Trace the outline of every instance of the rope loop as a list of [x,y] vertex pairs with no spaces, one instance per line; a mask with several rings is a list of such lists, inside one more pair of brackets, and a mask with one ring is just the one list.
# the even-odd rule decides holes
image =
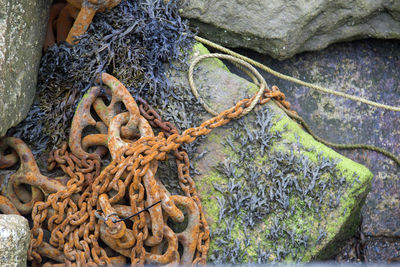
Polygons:
[[363,103],[372,106],[392,111],[400,112],[400,107],[392,106],[379,103],[360,97],[340,92],[320,86],[306,82],[301,80],[278,72],[268,67],[267,66],[249,58],[233,51],[215,43],[195,35],[195,40],[206,45],[243,61],[261,69],[279,78],[304,86],[326,93],[334,95],[353,100],[354,101]]

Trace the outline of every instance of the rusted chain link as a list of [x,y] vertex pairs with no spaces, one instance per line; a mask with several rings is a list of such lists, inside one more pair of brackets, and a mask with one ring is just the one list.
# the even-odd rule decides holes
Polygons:
[[76,38],[74,37],[80,36],[86,32],[96,12],[102,12],[107,9],[111,9],[119,4],[121,0],[67,0],[68,3],[56,3],[51,6],[44,46],[45,50],[55,43],[65,41],[71,44],[76,43]]
[[68,34],[66,41],[72,44],[75,42],[75,37],[81,35],[86,32],[96,12],[102,12],[107,9],[110,9],[114,7],[119,4],[121,0],[67,0],[69,4],[76,8],[80,10],[71,29]]
[[4,196],[0,195],[0,212],[4,214],[13,214],[20,215],[20,213],[9,199]]
[[[12,137],[0,138],[0,146],[4,151],[5,148],[12,149],[12,153],[7,155],[0,155],[0,162],[8,162],[4,166],[12,167],[10,163],[14,163],[18,162],[18,156],[20,163],[20,167],[15,173],[11,175],[9,180],[2,193],[13,205],[21,214],[30,214],[35,202],[43,200],[46,196],[57,191],[66,189],[66,177],[51,178],[41,174],[34,158],[28,146],[20,139]],[[10,160],[2,160],[3,157],[6,158],[11,155]],[[26,188],[26,184],[30,187],[29,192]]]
[[[129,216],[118,220],[114,219],[111,219],[113,223],[117,223],[118,222],[127,220],[133,218],[133,217],[138,215],[143,212],[148,210],[156,205],[161,203],[161,200],[149,206],[144,208],[145,209],[141,210],[134,214],[130,215]],[[119,214],[115,213],[109,215],[105,217],[102,217],[99,213],[98,215],[97,210],[95,213],[96,217],[104,221],[107,221],[109,219],[108,216],[113,215],[117,215]]]
[[[210,241],[208,224],[204,215],[202,205],[193,180],[190,176],[190,164],[188,154],[180,147],[174,151],[174,154],[178,170],[179,183],[186,196],[193,198],[199,208],[200,216],[200,229],[199,227],[200,234],[199,241],[197,245],[198,257],[197,263],[205,264]],[[178,134],[179,132],[173,124],[169,122],[163,122],[161,116],[142,98],[138,97],[137,100],[141,113],[150,123],[155,128],[160,128],[167,138],[168,137],[174,134]]]

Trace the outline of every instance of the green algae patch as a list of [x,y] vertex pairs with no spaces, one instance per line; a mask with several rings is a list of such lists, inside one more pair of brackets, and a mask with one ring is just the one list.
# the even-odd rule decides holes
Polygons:
[[[295,262],[299,261],[306,262],[317,259],[326,259],[334,256],[343,241],[351,237],[355,232],[360,220],[360,210],[366,196],[370,189],[372,174],[367,168],[350,160],[315,140],[271,101],[262,107],[257,107],[254,111],[243,118],[230,122],[226,127],[216,129],[199,144],[198,151],[208,151],[205,157],[191,161],[200,174],[194,176],[211,230],[211,242],[208,260],[215,263],[277,262],[284,261]],[[229,108],[242,98],[247,97],[257,91],[257,86],[227,71],[219,60],[209,61],[200,62],[195,78],[200,93],[208,104],[218,110]],[[202,54],[208,51],[197,44],[194,50]]]
[[[228,68],[227,67],[220,59],[216,58],[212,58],[208,59],[204,59],[202,62],[202,63],[207,65],[209,71],[217,68],[224,69],[224,70],[229,72]],[[209,54],[210,53],[208,49],[206,47],[199,43],[195,43],[195,44],[192,49],[192,57],[195,57],[199,55]]]
[[81,105],[85,100],[85,99],[89,97],[90,91],[89,89],[82,97],[79,101],[75,110],[74,117],[76,113],[79,109]]

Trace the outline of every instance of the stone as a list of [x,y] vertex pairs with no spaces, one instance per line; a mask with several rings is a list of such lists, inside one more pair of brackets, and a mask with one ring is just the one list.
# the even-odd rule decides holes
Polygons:
[[[400,40],[374,40],[371,39],[335,44],[324,50],[315,52],[308,52],[283,61],[277,61],[268,56],[243,50],[240,52],[274,69],[291,76],[338,91],[351,94],[392,106],[400,106],[400,82],[398,78],[398,67],[400,63]],[[398,157],[400,156],[400,117],[400,113],[373,107],[342,98],[321,93],[314,90],[279,79],[268,74],[262,73],[268,82],[277,85],[286,95],[293,108],[304,118],[316,134],[331,142],[367,144],[387,149]],[[337,150],[343,155],[368,167],[374,175],[371,192],[367,195],[366,202],[362,209],[363,220],[360,231],[378,247],[370,246],[369,251],[375,249],[382,259],[388,260],[399,255],[383,254],[392,251],[380,246],[400,239],[400,167],[390,159],[381,154],[366,150]],[[375,239],[384,240],[375,243]]]
[[27,253],[30,241],[30,230],[27,218],[17,215],[8,215],[0,214],[0,266],[26,266],[27,262]]
[[[360,222],[360,211],[371,185],[372,173],[365,167],[346,158],[316,141],[282,111],[276,104],[271,101],[239,120],[232,121],[228,125],[216,129],[202,139],[195,142],[194,147],[187,146],[193,169],[193,177],[196,183],[212,234],[208,260],[216,264],[237,264],[249,262],[262,263],[280,261],[307,261],[328,259],[337,253],[340,246],[356,232]],[[195,69],[195,81],[204,100],[215,109],[221,111],[232,106],[236,102],[247,96],[254,94],[257,89],[255,85],[229,71],[221,61],[214,59],[208,59],[201,62]],[[169,102],[168,107],[160,112],[164,119],[172,122],[182,130],[199,124],[198,120],[203,121],[211,116],[193,109],[198,103],[193,103],[185,72],[171,70],[170,79],[178,100]],[[173,175],[163,174],[164,168],[161,164],[159,177],[168,188],[173,184]],[[202,45],[195,45],[193,56],[208,53]]]
[[35,0],[31,1],[15,0],[0,0],[0,136],[3,136],[10,127],[17,125],[20,121],[24,119],[33,101],[35,95],[37,76],[41,54],[47,23],[48,14],[51,1],[47,0]]
[[[380,263],[391,263],[389,262],[398,263],[400,260],[400,241],[395,239],[393,240],[382,238],[373,238],[375,239],[367,240],[366,242],[365,255],[369,262]],[[388,259],[387,255],[391,255]]]
[[400,38],[400,2],[393,0],[378,0],[374,1],[364,0],[351,1],[343,0],[332,1],[326,0],[309,1],[305,0],[285,1],[243,0],[232,1],[188,0],[182,8],[182,16],[189,19],[193,27],[198,27],[200,35],[225,46],[247,48],[266,54],[278,59],[284,59],[304,51],[310,51],[323,49],[332,43],[363,38],[382,38],[389,39]]

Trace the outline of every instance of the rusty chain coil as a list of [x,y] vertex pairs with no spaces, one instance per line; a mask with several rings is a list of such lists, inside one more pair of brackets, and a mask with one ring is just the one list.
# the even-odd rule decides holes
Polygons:
[[[49,261],[44,264],[64,264],[64,266],[75,266],[122,265],[129,262],[133,265],[156,264],[190,265],[205,264],[210,241],[208,224],[193,180],[190,175],[190,162],[187,153],[181,148],[181,144],[193,142],[198,136],[207,134],[213,129],[226,124],[231,120],[240,116],[244,109],[252,102],[253,98],[239,101],[235,106],[204,122],[199,127],[187,129],[181,135],[172,123],[162,121],[161,117],[145,100],[138,98],[138,105],[124,86],[113,76],[103,73],[100,81],[107,87],[92,87],[81,101],[74,116],[68,145],[64,144],[58,149],[50,153],[48,163],[49,171],[59,166],[68,177],[49,178],[40,174],[31,152],[21,140],[14,138],[3,138],[0,143],[0,167],[4,168],[12,166],[19,160],[21,164],[20,169],[11,176],[8,186],[0,200],[0,210],[5,213],[19,212],[25,213],[32,208],[31,216],[33,223],[28,259],[39,265],[45,257]],[[179,184],[185,196],[171,195],[156,175],[159,161],[166,160],[168,154],[173,154],[177,164]],[[273,91],[266,90],[259,103],[266,103],[272,98],[285,104],[285,96],[275,87]],[[185,222],[186,228],[178,233],[174,232],[169,223],[181,224]],[[111,162],[104,167],[101,162],[110,152]],[[21,188],[21,184],[31,185],[31,193]],[[155,137],[152,128],[160,128],[160,133]],[[29,203],[28,207],[19,205]]]

